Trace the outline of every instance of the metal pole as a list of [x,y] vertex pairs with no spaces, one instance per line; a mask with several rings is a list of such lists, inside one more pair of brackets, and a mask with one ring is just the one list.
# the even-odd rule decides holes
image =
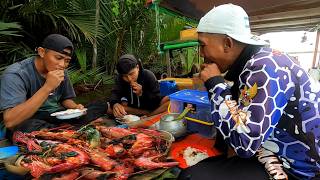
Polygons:
[[318,51],[319,42],[320,32],[319,30],[317,30],[317,34],[316,39],[315,49],[313,59],[312,68],[316,67],[316,63]]

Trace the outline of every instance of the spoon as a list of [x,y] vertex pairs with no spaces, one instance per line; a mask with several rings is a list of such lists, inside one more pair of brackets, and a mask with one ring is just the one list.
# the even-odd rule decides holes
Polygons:
[[178,117],[173,120],[182,120],[191,109],[191,108],[186,107],[182,113],[181,114],[180,113]]

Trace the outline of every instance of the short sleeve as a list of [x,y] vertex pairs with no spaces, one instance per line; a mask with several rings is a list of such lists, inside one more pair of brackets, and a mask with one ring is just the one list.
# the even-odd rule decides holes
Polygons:
[[74,91],[73,87],[69,78],[68,74],[66,72],[65,80],[64,78],[63,84],[62,95],[60,99],[60,101],[66,100],[67,99],[71,99],[75,97],[76,97],[76,95]]
[[2,75],[0,89],[0,109],[3,110],[14,107],[19,104],[20,104],[25,101],[26,101],[27,94],[27,90],[24,82],[21,77],[17,74],[13,73],[6,73]]

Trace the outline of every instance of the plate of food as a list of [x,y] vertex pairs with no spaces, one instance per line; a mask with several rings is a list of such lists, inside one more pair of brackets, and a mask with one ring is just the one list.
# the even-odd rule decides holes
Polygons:
[[186,146],[181,146],[171,150],[171,156],[175,161],[179,162],[179,167],[184,168],[186,168],[192,166],[205,159],[209,157],[214,156],[214,153],[211,151],[201,146],[200,146],[193,144],[194,145]]
[[27,174],[30,170],[22,166],[21,163],[22,159],[26,156],[22,155],[20,156],[18,155],[11,157],[6,159],[4,162],[4,163],[6,170],[12,173],[17,174],[23,176]]
[[127,123],[136,122],[134,121],[139,121],[140,119],[140,117],[139,116],[128,114],[130,115],[127,115],[123,116],[122,120]]
[[70,119],[82,116],[82,115],[86,114],[87,109],[85,108],[83,109],[69,109],[62,111],[56,112],[51,114],[51,116],[55,116],[58,119]]
[[221,153],[214,148],[213,147],[213,141],[203,137],[197,134],[193,134],[184,138],[183,140],[173,143],[170,150],[170,154],[171,158],[178,162],[179,162],[179,167],[184,169],[194,165],[203,160],[209,157],[216,156],[220,154]]
[[128,114],[130,115],[126,115],[121,118],[116,118],[116,121],[120,123],[121,124],[128,124],[134,122],[140,121],[140,117],[139,116]]

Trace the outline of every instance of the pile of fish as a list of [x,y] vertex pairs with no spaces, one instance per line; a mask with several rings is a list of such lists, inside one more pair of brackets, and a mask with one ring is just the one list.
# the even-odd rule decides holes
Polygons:
[[164,138],[162,133],[156,130],[144,129],[127,129],[116,127],[108,127],[100,125],[87,125],[77,131],[59,128],[48,130],[35,131],[30,133],[15,132],[13,139],[16,144],[20,145],[24,155],[21,159],[20,165],[30,170],[30,174],[35,178],[42,178],[46,176],[58,179],[120,179],[126,179],[135,174],[148,171],[159,168],[168,168],[178,165],[178,162],[167,162],[167,153],[172,142]]

